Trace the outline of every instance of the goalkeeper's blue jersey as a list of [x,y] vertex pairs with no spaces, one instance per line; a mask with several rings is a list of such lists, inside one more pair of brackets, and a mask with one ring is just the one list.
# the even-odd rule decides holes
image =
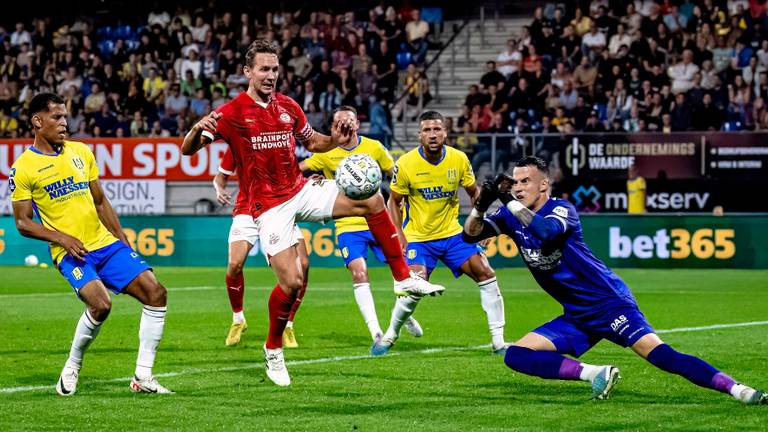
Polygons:
[[523,226],[504,205],[484,220],[494,227],[499,234],[506,234],[514,240],[524,261],[540,286],[563,306],[565,313],[579,319],[587,320],[614,307],[637,306],[635,299],[627,285],[601,261],[597,258],[583,240],[582,230],[577,211],[569,201],[552,198],[536,213],[554,228],[553,234],[550,239],[541,239],[536,237],[529,227]]

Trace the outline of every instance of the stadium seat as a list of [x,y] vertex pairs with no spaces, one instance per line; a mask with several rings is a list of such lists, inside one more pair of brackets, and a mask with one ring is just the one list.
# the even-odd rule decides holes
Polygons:
[[413,56],[411,52],[406,51],[402,51],[397,53],[396,58],[396,63],[399,70],[406,70],[409,64],[413,63]]
[[101,40],[111,40],[113,36],[113,30],[112,26],[104,26],[97,29],[97,34]]
[[421,18],[425,21],[430,24],[441,24],[443,21],[443,12],[442,8],[438,7],[425,7],[421,9]]

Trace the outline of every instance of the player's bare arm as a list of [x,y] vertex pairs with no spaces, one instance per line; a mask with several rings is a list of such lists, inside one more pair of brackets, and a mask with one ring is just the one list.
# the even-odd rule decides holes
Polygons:
[[398,235],[401,244],[404,250],[407,248],[407,241],[402,229],[402,218],[401,207],[405,197],[394,191],[390,191],[390,196],[387,204],[387,208]]
[[98,179],[90,182],[89,186],[97,212],[99,218],[106,228],[117,238],[126,244],[128,244],[128,240],[123,231],[117,214],[108,199],[105,195]]
[[33,205],[31,200],[26,200],[22,201],[13,201],[12,203],[15,222],[17,229],[22,236],[60,244],[70,255],[77,259],[82,260],[87,252],[82,242],[78,239],[64,233],[48,229],[41,224],[34,221],[33,216]]
[[203,131],[207,131],[215,135],[218,126],[217,121],[223,117],[221,113],[214,111],[204,117],[193,126],[184,138],[182,145],[182,153],[189,156],[194,154],[202,148],[212,142],[210,138],[203,135]]
[[232,197],[231,193],[226,189],[227,181],[229,176],[219,171],[215,176],[213,180],[213,184],[216,194],[217,201],[223,205],[230,205]]

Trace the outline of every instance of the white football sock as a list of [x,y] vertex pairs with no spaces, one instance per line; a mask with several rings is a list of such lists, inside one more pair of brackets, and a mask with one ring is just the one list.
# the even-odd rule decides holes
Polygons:
[[405,296],[403,297],[398,297],[394,306],[389,327],[384,335],[385,338],[396,339],[398,336],[401,328],[405,322],[413,313],[421,297],[413,296]]
[[591,364],[581,363],[582,368],[583,368],[580,374],[580,380],[586,381],[590,382],[594,380],[598,373],[604,366],[590,365]]
[[86,309],[79,319],[69,355],[66,365],[79,371],[81,369],[83,357],[85,352],[96,337],[100,330],[102,322],[96,321]]
[[736,383],[732,387],[730,391],[731,395],[741,402],[747,402],[753,395],[756,390],[755,389],[745,385]]
[[233,312],[233,322],[236,323],[241,323],[245,321],[245,319],[243,311],[238,311],[240,312]]
[[364,321],[367,326],[373,339],[377,335],[382,333],[381,327],[380,327],[370,286],[370,284],[366,282],[367,283],[357,283],[353,284],[355,300]]
[[486,314],[493,347],[497,349],[505,345],[504,335],[505,317],[503,297],[500,292],[496,277],[477,283],[480,290],[481,305]]
[[139,330],[139,336],[140,342],[138,356],[136,364],[135,375],[139,378],[146,378],[152,376],[152,368],[153,368],[157,349],[163,334],[166,312],[167,307],[156,307],[144,305],[141,318]]

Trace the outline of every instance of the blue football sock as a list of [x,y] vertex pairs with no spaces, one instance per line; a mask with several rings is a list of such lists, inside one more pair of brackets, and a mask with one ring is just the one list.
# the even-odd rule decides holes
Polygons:
[[525,374],[548,379],[563,379],[578,380],[581,370],[581,366],[579,362],[568,358],[556,352],[541,351],[537,351],[527,348],[513,345],[507,348],[505,356],[505,364],[510,368],[514,370]]
[[719,374],[722,375],[718,370],[706,362],[694,356],[685,354],[678,352],[666,344],[661,344],[652,350],[646,358],[652,364],[662,370],[682,376],[697,385],[727,393],[731,389],[724,385],[714,378]]

